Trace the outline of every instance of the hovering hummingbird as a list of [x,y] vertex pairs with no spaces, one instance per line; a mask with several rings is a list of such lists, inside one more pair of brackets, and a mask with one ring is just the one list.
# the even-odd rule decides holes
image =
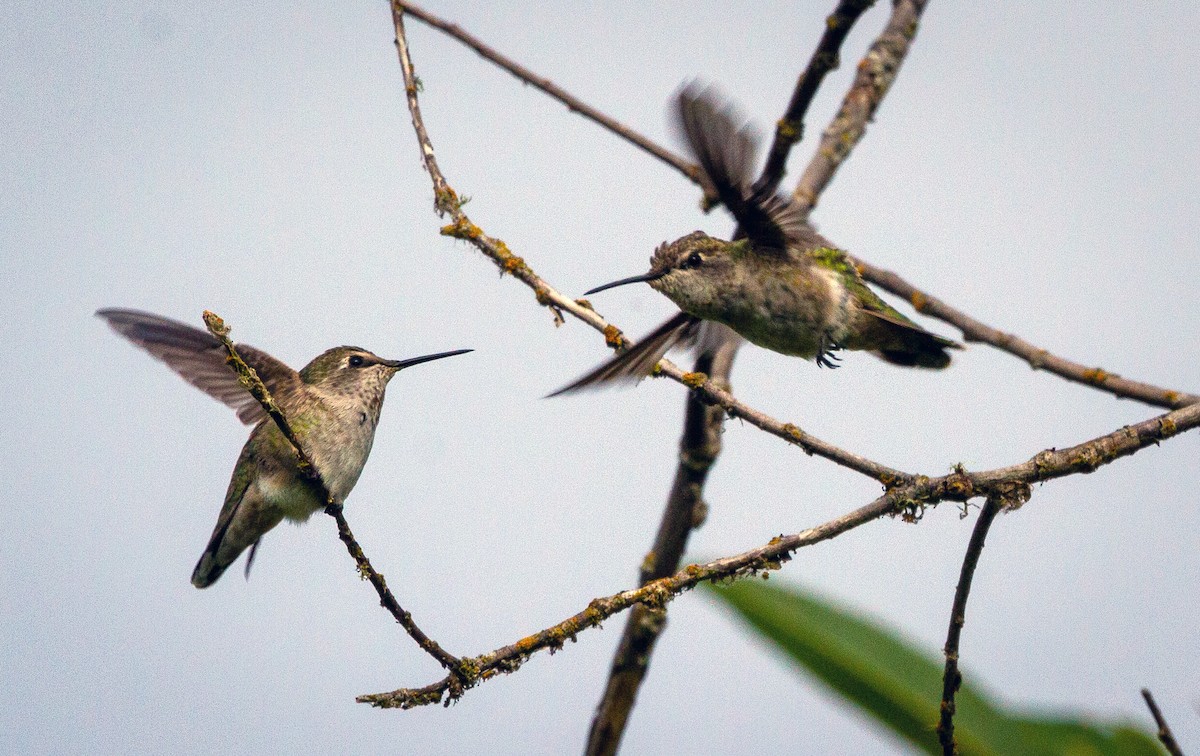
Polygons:
[[[301,523],[326,505],[300,473],[293,447],[227,364],[224,348],[213,335],[176,321],[141,311],[125,309],[102,309],[97,312],[115,331],[163,362],[190,383],[235,410],[242,422],[255,425],[234,469],[223,507],[209,542],[190,579],[198,589],[214,583],[247,547],[251,549],[245,566],[247,576],[261,538],[285,518]],[[387,384],[397,372],[409,366],[473,351],[464,349],[401,360],[386,360],[358,347],[343,346],[326,350],[298,372],[262,351],[240,344],[236,350],[267,386],[335,500],[343,502],[358,480],[371,450]]]
[[613,381],[636,380],[650,374],[666,352],[677,345],[710,348],[722,339],[741,337],[779,353],[815,360],[818,366],[836,368],[839,350],[865,350],[892,364],[940,369],[950,364],[948,349],[962,348],[956,342],[928,332],[885,303],[864,282],[847,255],[817,233],[805,220],[804,211],[787,196],[754,188],[752,173],[758,139],[751,127],[741,122],[732,107],[720,104],[713,88],[685,87],[678,96],[678,123],[702,171],[702,182],[735,216],[739,227],[733,241],[725,241],[697,231],[658,247],[653,254],[649,272],[593,288],[585,296],[628,283],[645,282],[671,299],[682,310],[640,342],[550,396],[567,393]]

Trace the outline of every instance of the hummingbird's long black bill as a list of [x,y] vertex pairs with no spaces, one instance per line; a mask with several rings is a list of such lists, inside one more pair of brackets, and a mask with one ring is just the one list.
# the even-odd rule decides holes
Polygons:
[[584,293],[584,297],[604,290],[632,283],[645,282],[656,280],[662,277],[663,273],[647,273],[622,279],[596,287]]
[[433,354],[402,360],[382,360],[381,363],[387,366],[400,370],[418,364],[467,353],[473,351],[473,349],[460,349],[451,351]]

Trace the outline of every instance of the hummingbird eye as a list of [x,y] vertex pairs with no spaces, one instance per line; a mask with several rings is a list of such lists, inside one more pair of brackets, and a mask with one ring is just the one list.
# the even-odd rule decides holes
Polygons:
[[700,267],[703,262],[703,257],[700,252],[694,252],[687,257],[682,266],[684,269],[692,269]]
[[360,355],[352,355],[348,360],[348,367],[362,367],[365,363],[364,358]]

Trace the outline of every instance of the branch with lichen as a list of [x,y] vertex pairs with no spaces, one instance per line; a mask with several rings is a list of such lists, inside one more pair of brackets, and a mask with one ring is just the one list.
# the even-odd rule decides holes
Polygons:
[[[1098,368],[1091,368],[1057,356],[1018,337],[992,328],[921,291],[896,274],[873,266],[857,257],[855,262],[865,279],[909,301],[918,312],[959,328],[967,341],[984,343],[1023,359],[1033,367],[1120,397],[1133,399],[1160,407],[1179,407],[1200,401],[1200,396],[1123,378]],[[905,17],[915,22],[914,11],[923,10],[925,3],[898,2],[888,25],[859,66],[860,79],[873,71],[877,74],[887,69],[885,62],[893,57],[899,38],[889,40],[902,30]],[[469,221],[445,227],[442,233],[471,241],[498,264],[504,273],[521,268],[525,262],[512,254],[503,242],[487,236]],[[599,319],[592,321],[582,313],[564,305],[565,298],[551,297],[534,282],[526,281],[534,290],[539,302],[554,309],[557,321],[564,309],[605,333],[611,347],[625,344],[620,331]],[[402,9],[474,47],[479,42],[458,27],[407,4],[402,4]],[[685,167],[693,165],[677,154],[663,161],[675,167],[689,180],[698,183],[695,174]],[[530,85],[545,80],[522,67],[504,67]],[[447,192],[437,195],[451,206],[457,206],[458,198],[442,179],[440,184]],[[638,134],[635,144],[653,143],[655,154],[672,155],[670,150]],[[587,117],[603,123],[594,107],[571,108]],[[817,196],[833,177],[831,172],[818,188],[814,185],[805,190]],[[851,109],[859,119],[866,119],[874,112],[873,108]],[[825,133],[836,132],[841,112]],[[632,139],[624,130],[614,130],[621,138]],[[406,79],[406,87],[415,90],[415,80]],[[872,96],[876,107],[884,92]],[[828,160],[818,153],[813,162]],[[859,85],[860,96],[869,90]],[[434,177],[436,194],[440,181]],[[905,54],[910,37],[902,46]],[[423,125],[418,127],[418,134],[425,132]],[[839,165],[848,154],[840,156]],[[859,128],[865,129],[865,120]]]
[[298,470],[315,489],[328,506],[340,506],[340,502],[335,501],[312,461],[303,448],[283,413],[254,369],[241,358],[229,336],[230,329],[221,317],[206,309],[201,315],[208,331],[219,340],[227,355],[226,363],[237,375],[239,383],[257,400],[291,445],[296,456]]
[[[377,706],[406,708],[460,697],[466,689],[501,672],[512,672],[537,650],[561,648],[567,638],[634,604],[640,608],[629,624],[643,638],[655,638],[664,617],[663,604],[700,580],[727,578],[777,566],[794,550],[889,513],[915,520],[930,506],[944,500],[964,501],[977,496],[1000,497],[1019,503],[1027,498],[1029,482],[1090,470],[1196,424],[1195,413],[1169,414],[1068,450],[1043,452],[1026,463],[999,471],[972,474],[961,470],[940,478],[914,477],[840,450],[740,404],[699,369],[686,373],[665,359],[657,370],[693,389],[689,401],[705,402],[827,458],[880,480],[890,489],[881,499],[836,521],[745,554],[705,566],[693,566],[670,577],[650,581],[641,588],[594,601],[584,612],[519,642],[462,663],[468,678],[451,676],[430,686],[359,697]],[[860,65],[858,79],[825,137],[839,142],[830,149],[819,150],[797,189],[800,202],[810,208],[854,145],[891,84],[915,31],[924,0],[898,0],[887,28]],[[510,273],[532,288],[539,302],[551,308],[558,323],[566,311],[603,333],[607,344],[618,349],[628,345],[619,329],[600,318],[586,301],[563,298],[502,242],[483,233],[462,211],[457,196],[437,168],[433,150],[421,119],[402,20],[403,6],[393,2],[393,20],[409,106],[425,163],[434,184],[436,211],[452,216],[443,234],[467,240],[495,262],[503,273]],[[960,327],[968,340],[988,343],[1067,378],[1113,393],[1164,406],[1185,406],[1197,401],[1193,396],[1120,379],[1099,370],[1088,370],[985,326],[923,294],[897,277],[859,262],[865,278],[907,298],[921,311]],[[630,705],[640,670],[616,670],[621,660],[637,651],[622,645],[610,681]],[[593,727],[613,725],[614,719],[598,715]],[[535,85],[530,72],[506,68]],[[597,746],[599,752],[616,741],[610,735]]]
[[[708,404],[695,392],[687,396],[684,424],[676,473],[651,551],[644,558],[640,572],[639,586],[669,576],[679,569],[691,532],[702,524],[708,512],[702,493],[708,476],[721,450],[725,411],[721,407]],[[658,638],[666,627],[666,609],[639,604],[633,607],[614,656],[604,693],[593,717],[585,752],[589,756],[615,753],[645,676]],[[728,392],[732,367],[739,343],[728,339],[712,352],[702,352],[697,358],[695,372],[709,373],[711,382]]]
[[1029,498],[1031,484],[1093,471],[1116,460],[1200,426],[1200,403],[1161,415],[1065,449],[1046,449],[1020,464],[974,473],[959,467],[948,475],[932,478],[923,476],[890,490],[867,505],[821,525],[793,535],[776,537],[762,547],[700,565],[690,565],[670,576],[636,588],[591,601],[586,609],[559,623],[513,643],[477,657],[463,659],[460,667],[466,678],[451,675],[428,686],[360,696],[355,700],[383,708],[407,708],[457,700],[467,689],[503,673],[513,673],[536,652],[561,650],[568,639],[639,603],[657,609],[700,582],[742,578],[781,567],[796,550],[824,541],[885,515],[895,515],[911,521],[920,518],[926,509],[944,501],[966,502],[979,497],[997,497],[1014,509]]
[[898,296],[905,298],[917,311],[948,323],[959,329],[966,341],[985,343],[1023,359],[1035,369],[1044,369],[1068,380],[1108,392],[1118,397],[1135,399],[1150,405],[1168,408],[1177,408],[1200,402],[1200,396],[1162,388],[1142,382],[1126,379],[1097,367],[1089,367],[1052,354],[1012,334],[1003,332],[986,325],[955,309],[933,296],[926,294],[894,273],[873,266],[859,260],[854,262],[865,279]]
[[[484,233],[463,211],[458,196],[446,180],[437,164],[434,150],[420,112],[414,73],[403,25],[403,3],[393,1],[392,7],[397,47],[411,119],[416,133],[425,167],[431,178],[435,194],[435,210],[442,215],[449,215],[452,222],[441,229],[442,234],[466,241],[494,262],[503,274],[509,274],[532,289],[538,302],[552,310],[557,324],[563,321],[563,313],[568,313],[602,333],[609,347],[623,349],[630,345],[620,329],[600,316],[586,300],[573,300],[562,294],[534,272],[524,259],[514,254],[503,241]],[[905,473],[844,450],[807,433],[794,424],[782,422],[744,404],[710,380],[707,374],[684,371],[665,358],[659,364],[656,374],[668,377],[688,387],[706,403],[719,406],[731,416],[741,418],[767,432],[800,447],[808,454],[820,456],[880,481],[887,485],[910,478]]]
[[[678,571],[691,532],[702,524],[707,510],[702,491],[720,450],[725,412],[720,406],[712,406],[693,393],[687,399],[683,433],[680,443],[680,456],[670,494],[651,550],[642,563],[640,586]],[[617,752],[658,639],[667,626],[666,610],[637,605],[630,613],[610,669],[605,689],[592,721],[584,753],[590,756],[610,756]],[[755,190],[773,194],[780,184],[791,147],[802,138],[804,117],[825,75],[837,66],[840,46],[858,18],[875,0],[841,0],[826,21],[826,29],[809,62],[799,78],[784,116],[778,121],[775,137]],[[731,371],[741,340],[725,339],[716,350],[699,354],[692,372],[710,374],[710,381],[729,393]]]
[[228,336],[230,329],[218,315],[206,309],[202,317],[210,333],[220,341],[227,354],[227,363],[237,375],[240,383],[250,392],[268,414],[292,447],[297,457],[297,468],[326,504],[325,512],[335,519],[339,536],[357,565],[360,576],[370,581],[379,596],[381,604],[423,649],[451,673],[450,677],[458,681],[462,676],[460,660],[444,650],[415,624],[410,614],[401,607],[388,587],[383,575],[375,570],[355,538],[344,516],[342,503],[334,499],[311,458],[306,452],[287,419],[254,369],[238,354],[235,346]]
[[896,0],[888,24],[858,65],[856,77],[845,97],[837,114],[825,131],[813,157],[802,175],[792,196],[801,207],[810,212],[837,170],[861,138],[882,100],[889,90],[916,34],[920,17],[928,0]]
[[781,182],[792,146],[803,139],[804,117],[825,76],[840,65],[840,48],[858,18],[874,4],[876,0],[839,0],[838,5],[826,19],[825,30],[807,65],[798,80],[784,116],[777,122],[775,134],[760,178],[755,186],[756,190],[773,194]]

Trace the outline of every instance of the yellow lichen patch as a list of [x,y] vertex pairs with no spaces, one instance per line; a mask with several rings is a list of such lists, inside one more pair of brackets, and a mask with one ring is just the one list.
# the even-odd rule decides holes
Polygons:
[[683,374],[682,378],[682,382],[687,386],[694,389],[701,388],[708,379],[708,375],[701,372],[688,372]]
[[1094,385],[1102,385],[1111,375],[1101,368],[1098,367],[1085,371],[1083,376],[1085,381]]
[[523,269],[527,268],[524,259],[510,253],[502,258],[502,267],[503,271],[511,274]]
[[1173,405],[1177,403],[1180,398],[1180,394],[1175,391],[1168,390],[1164,392],[1163,397],[1165,401],[1169,404]]
[[910,301],[914,309],[919,312],[923,312],[928,305],[929,301],[927,295],[915,289],[910,298]]
[[610,324],[604,328],[603,333],[605,337],[605,341],[608,346],[615,349],[620,348],[626,345],[625,339],[621,330],[614,325]]
[[459,208],[461,204],[455,191],[447,185],[442,189],[435,191],[435,207],[442,212],[450,212]]
[[783,426],[782,430],[797,443],[802,443],[804,438],[804,433],[798,427],[791,423],[788,423]]
[[482,230],[463,216],[455,221],[455,223],[444,226],[440,230],[441,235],[448,236],[464,240],[471,240],[480,238],[483,234]]
[[780,119],[777,123],[777,132],[781,138],[791,141],[795,141],[798,136],[798,130],[795,123],[787,119]]

